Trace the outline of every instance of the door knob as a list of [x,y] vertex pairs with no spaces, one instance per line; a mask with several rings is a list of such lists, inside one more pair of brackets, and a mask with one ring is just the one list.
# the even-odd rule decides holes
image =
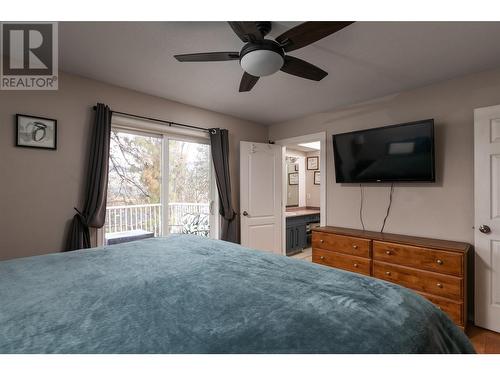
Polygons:
[[481,225],[479,228],[479,230],[480,232],[485,234],[489,234],[491,231],[490,227],[487,225]]
[[243,213],[243,216],[248,216],[248,212],[247,211],[243,211],[242,215]]

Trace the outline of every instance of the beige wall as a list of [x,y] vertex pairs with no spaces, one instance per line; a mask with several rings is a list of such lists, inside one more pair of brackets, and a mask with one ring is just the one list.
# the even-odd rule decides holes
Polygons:
[[[60,90],[54,92],[0,91],[0,259],[5,259],[60,251],[63,247],[67,226],[73,214],[73,206],[81,207],[87,158],[89,130],[93,105],[99,101],[109,104],[114,109],[208,127],[227,127],[231,133],[230,141],[232,182],[236,207],[239,201],[238,146],[240,140],[264,141],[268,138],[267,128],[250,122],[75,76],[62,74],[60,78]],[[327,183],[327,202],[328,224],[359,228],[359,187],[355,185],[341,185],[334,182],[331,136],[333,133],[380,126],[433,117],[436,121],[437,182],[433,184],[396,184],[392,210],[385,230],[390,232],[468,241],[473,242],[473,108],[500,104],[500,69],[465,77],[379,99],[341,110],[317,114],[272,126],[269,130],[269,138],[276,140],[327,130],[327,165],[322,165],[322,183]],[[58,151],[33,150],[14,147],[14,117],[16,112],[58,119]],[[365,188],[365,203],[364,216],[367,229],[379,231],[386,208],[388,192],[388,185],[370,185]],[[329,172],[325,182],[325,171]]]
[[[306,170],[306,205],[310,207],[320,207],[320,185],[314,185],[314,170]],[[320,154],[320,151],[308,152],[305,157],[310,157],[317,156],[319,161],[319,167],[318,171],[321,171],[321,161],[319,160]],[[307,167],[307,159],[306,161],[306,165]]]
[[[440,83],[387,97],[341,110],[316,114],[270,127],[270,139],[276,140],[327,130],[327,165],[322,166],[322,183],[327,170],[327,224],[360,229],[359,212],[360,193],[358,185],[338,184],[334,182],[333,156],[331,134],[429,118],[435,118],[437,183],[402,183],[396,184],[391,215],[387,222],[386,231],[391,232],[473,242],[473,108],[500,104],[500,69]],[[380,230],[387,205],[389,188],[387,184],[372,185],[365,188],[365,201],[364,216],[367,230]]]
[[[23,91],[0,91],[0,259],[4,259],[56,252],[63,249],[67,226],[74,213],[73,206],[81,207],[87,158],[89,131],[92,118],[92,107],[97,102],[103,102],[109,105],[112,109],[206,127],[216,127],[227,128],[230,133],[230,144],[232,183],[235,206],[239,207],[239,140],[266,141],[268,134],[267,127],[225,115],[197,108],[72,75],[60,74],[59,91],[49,92]],[[19,148],[14,147],[14,116],[18,113],[58,119],[58,150],[54,151]]]

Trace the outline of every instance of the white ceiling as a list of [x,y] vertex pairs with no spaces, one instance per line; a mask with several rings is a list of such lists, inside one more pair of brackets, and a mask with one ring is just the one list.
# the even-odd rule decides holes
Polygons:
[[[238,93],[238,87],[242,71],[237,61],[202,63],[180,63],[173,58],[173,54],[213,51],[240,51],[242,43],[225,22],[78,22],[72,23],[64,22],[59,25],[60,61],[61,70],[158,96],[265,124],[280,122],[313,113],[321,112],[463,75],[500,66],[500,22],[481,23],[447,22],[358,22],[312,45],[290,54],[313,63],[330,73],[320,82],[306,80],[280,72],[268,77],[263,77],[250,93]],[[273,30],[269,36],[274,37],[297,23],[273,22]]]
[[[319,148],[313,148],[305,146],[302,144],[297,144],[295,145],[288,145],[286,146],[287,150],[292,150],[304,152],[309,152],[318,151],[319,149]],[[318,144],[318,147],[319,147],[320,142],[319,141],[317,142],[313,142]]]

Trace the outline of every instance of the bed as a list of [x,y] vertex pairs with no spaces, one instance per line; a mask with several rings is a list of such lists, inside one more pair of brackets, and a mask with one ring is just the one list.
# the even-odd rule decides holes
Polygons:
[[231,243],[188,235],[172,235],[167,237],[150,239],[93,249],[25,258],[0,262],[0,353],[474,353],[474,349],[466,336],[434,305],[409,290],[387,282],[303,261],[249,249]]

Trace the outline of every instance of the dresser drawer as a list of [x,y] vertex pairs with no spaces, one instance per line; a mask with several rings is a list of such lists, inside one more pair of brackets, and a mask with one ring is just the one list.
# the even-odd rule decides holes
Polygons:
[[338,268],[370,276],[371,270],[371,260],[365,258],[353,256],[346,255],[341,253],[331,251],[327,251],[314,248],[312,251],[312,258],[313,262]]
[[371,240],[353,237],[332,234],[319,232],[314,232],[312,238],[312,247],[327,250],[339,252],[346,254],[368,258],[370,257],[371,244]]
[[374,260],[379,260],[384,262],[391,263],[452,275],[459,276],[463,276],[463,256],[457,253],[399,244],[377,241],[373,241],[373,256]]
[[462,279],[456,277],[404,267],[377,261],[374,261],[373,270],[373,276],[377,278],[383,279],[406,287],[418,291],[456,300],[463,298],[463,292]]
[[424,293],[418,293],[423,297],[427,299],[433,303],[441,310],[447,314],[456,324],[460,326],[464,326],[463,316],[463,312],[464,308],[463,303],[454,302],[440,297],[434,296]]

